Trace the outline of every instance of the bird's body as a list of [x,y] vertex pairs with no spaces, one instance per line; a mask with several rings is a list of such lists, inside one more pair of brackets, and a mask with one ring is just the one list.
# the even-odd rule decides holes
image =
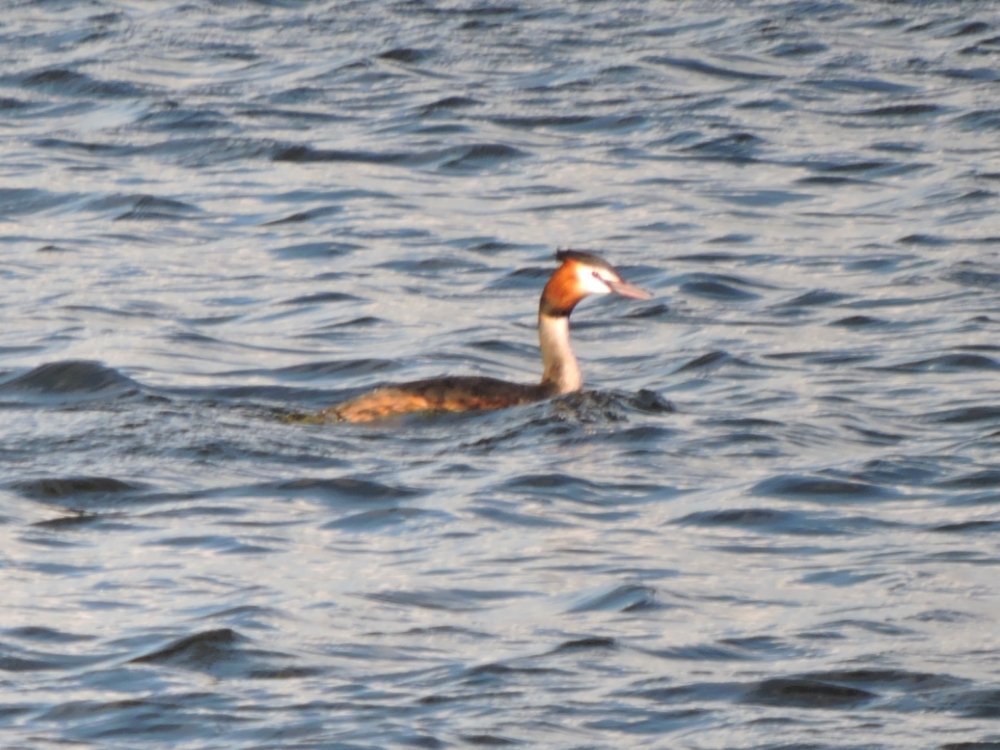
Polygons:
[[633,298],[648,299],[650,294],[624,281],[610,265],[596,255],[574,251],[560,251],[556,257],[562,263],[546,284],[539,303],[538,327],[544,372],[539,384],[519,384],[488,377],[462,376],[435,378],[382,387],[336,405],[321,413],[324,418],[352,422],[364,422],[400,414],[425,411],[460,411],[501,409],[528,403],[579,390],[583,379],[569,341],[569,316],[576,304],[590,294],[615,293]]
[[393,386],[382,387],[335,406],[325,413],[343,421],[363,422],[403,413],[423,411],[460,411],[501,409],[542,400],[558,393],[552,384],[519,384],[488,377],[470,376],[453,376],[410,382]]

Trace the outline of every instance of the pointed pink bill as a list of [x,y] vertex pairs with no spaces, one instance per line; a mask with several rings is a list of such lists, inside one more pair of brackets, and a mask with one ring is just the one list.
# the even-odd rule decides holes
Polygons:
[[651,293],[627,282],[623,281],[611,281],[605,280],[605,282],[612,291],[622,296],[639,299],[649,299],[653,297]]

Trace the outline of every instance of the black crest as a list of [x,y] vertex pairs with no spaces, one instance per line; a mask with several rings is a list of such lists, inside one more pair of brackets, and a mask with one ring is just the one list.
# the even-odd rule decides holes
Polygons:
[[591,253],[569,249],[557,251],[555,256],[558,261],[563,262],[570,260],[574,260],[587,265],[604,268],[608,270],[614,271],[614,268],[602,258]]

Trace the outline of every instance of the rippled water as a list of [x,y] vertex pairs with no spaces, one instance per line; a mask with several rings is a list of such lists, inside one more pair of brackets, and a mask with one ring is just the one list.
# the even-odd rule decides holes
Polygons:
[[[354,748],[373,747],[1000,748],[1000,639],[997,574],[1000,521],[1000,12],[994,3],[916,2],[483,3],[479,2],[52,2],[8,2],[0,19],[0,467],[0,734],[4,747]],[[600,251],[655,300],[590,299],[574,314],[574,337],[589,391],[503,412],[404,418],[371,425],[303,424],[290,420],[380,383],[451,373],[535,380],[541,372],[534,329],[537,296],[560,246]]]

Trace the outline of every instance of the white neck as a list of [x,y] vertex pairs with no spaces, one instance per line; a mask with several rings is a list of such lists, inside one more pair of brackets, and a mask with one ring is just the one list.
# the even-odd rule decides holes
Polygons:
[[569,316],[551,316],[540,312],[538,324],[539,339],[544,368],[542,384],[551,383],[556,384],[556,392],[560,394],[578,391],[582,385],[582,378],[578,363],[571,349],[569,337]]

